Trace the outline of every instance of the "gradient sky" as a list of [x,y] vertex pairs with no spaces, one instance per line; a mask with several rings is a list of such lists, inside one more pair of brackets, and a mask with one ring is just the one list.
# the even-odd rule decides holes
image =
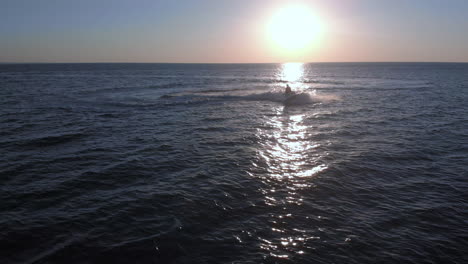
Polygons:
[[[468,62],[468,0],[320,0],[298,1],[263,0],[53,0],[0,0],[0,62],[197,62],[232,63],[242,62],[251,63],[299,61],[306,62],[392,61]],[[299,2],[311,9],[324,26],[322,36],[311,48],[293,56],[285,54],[273,47],[266,35],[265,26],[274,13],[293,2]]]

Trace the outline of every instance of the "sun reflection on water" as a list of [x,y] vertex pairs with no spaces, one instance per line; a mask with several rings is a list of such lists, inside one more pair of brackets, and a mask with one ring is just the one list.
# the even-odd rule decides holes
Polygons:
[[264,143],[264,147],[259,151],[259,155],[265,160],[268,165],[268,169],[271,177],[281,180],[286,178],[295,179],[299,177],[307,177],[312,176],[321,170],[322,166],[315,166],[309,169],[310,159],[306,159],[306,155],[313,149],[319,147],[318,143],[310,142],[307,138],[307,126],[302,124],[305,114],[299,114],[291,115],[284,113],[278,117],[270,121],[269,125],[277,128],[268,135],[268,140]]
[[304,64],[302,63],[283,63],[282,66],[280,73],[280,78],[288,82],[296,82],[300,81],[303,76],[304,72]]
[[282,64],[279,72],[277,77],[284,82],[286,82],[294,89],[302,88],[303,85],[301,81],[302,81],[304,74],[304,64],[302,63],[286,63]]
[[257,135],[262,140],[257,152],[258,164],[253,164],[257,168],[262,168],[264,173],[259,173],[255,175],[261,179],[265,187],[261,190],[264,196],[264,203],[271,208],[268,223],[271,227],[271,234],[260,238],[260,247],[267,252],[272,258],[289,258],[296,254],[303,255],[307,241],[321,239],[316,234],[316,229],[307,229],[302,226],[308,215],[304,213],[304,192],[314,187],[313,180],[316,175],[328,167],[322,160],[325,154],[320,152],[320,144],[310,140],[311,127],[306,124],[307,114],[297,110],[290,110],[286,108],[278,107],[274,116],[267,120],[263,129],[259,129]]

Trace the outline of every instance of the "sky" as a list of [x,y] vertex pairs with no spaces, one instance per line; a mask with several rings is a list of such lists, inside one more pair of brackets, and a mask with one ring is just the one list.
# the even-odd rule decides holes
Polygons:
[[[468,62],[468,1],[464,0],[305,0],[301,1],[271,0],[42,0],[0,0],[0,62],[158,62],[191,63],[260,63],[297,61],[308,62]],[[278,19],[291,6],[307,11],[305,20],[295,19],[303,13],[294,11]]]

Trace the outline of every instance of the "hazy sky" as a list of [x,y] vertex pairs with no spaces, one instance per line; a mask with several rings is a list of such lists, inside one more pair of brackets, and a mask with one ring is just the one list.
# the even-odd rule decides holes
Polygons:
[[[276,62],[299,61],[305,62],[388,61],[441,61],[468,62],[468,0],[327,0],[291,1],[269,0],[31,0],[0,0],[0,62],[242,62]],[[286,53],[273,44],[267,33],[267,25],[275,14],[289,5],[299,3],[311,11],[322,26],[320,36],[314,36],[313,45],[293,54]],[[304,35],[311,34],[308,29],[301,29]]]

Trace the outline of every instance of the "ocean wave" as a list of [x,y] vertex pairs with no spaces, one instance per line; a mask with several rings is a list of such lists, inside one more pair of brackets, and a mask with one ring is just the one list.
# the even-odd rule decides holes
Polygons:
[[47,135],[20,140],[14,141],[15,144],[22,147],[33,148],[38,148],[59,145],[79,140],[87,136],[87,133],[83,132],[79,132],[77,133],[66,133],[55,135]]

